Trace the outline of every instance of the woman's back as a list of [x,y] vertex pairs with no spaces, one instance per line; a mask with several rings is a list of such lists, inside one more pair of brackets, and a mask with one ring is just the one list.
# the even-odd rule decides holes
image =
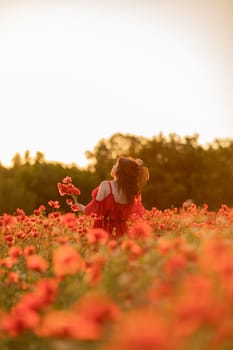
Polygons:
[[128,229],[127,222],[131,216],[136,215],[140,216],[144,213],[145,209],[141,202],[141,197],[135,198],[132,203],[127,203],[126,198],[118,189],[114,181],[103,181],[100,186],[93,190],[92,195],[92,200],[87,205],[84,212],[86,215],[90,215],[91,213],[95,213],[96,217],[94,225],[94,228],[103,228],[111,234],[114,232],[116,235],[120,236],[126,233]]
[[128,204],[128,202],[126,196],[123,192],[124,191],[119,190],[118,186],[117,181],[113,180],[115,181],[104,181],[100,184],[96,198],[98,200],[102,200],[109,195],[112,194],[113,198],[116,203],[123,204]]
[[112,168],[111,173],[115,181],[102,181],[99,186],[92,191],[92,200],[87,205],[83,211],[87,215],[95,214],[96,218],[94,223],[94,227],[101,227],[108,231],[111,235],[114,231],[117,235],[121,235],[127,233],[128,229],[127,223],[130,217],[136,215],[140,216],[144,213],[145,209],[141,201],[141,189],[145,184],[149,178],[149,172],[147,168],[143,166],[143,162],[140,160],[127,157],[120,157]]

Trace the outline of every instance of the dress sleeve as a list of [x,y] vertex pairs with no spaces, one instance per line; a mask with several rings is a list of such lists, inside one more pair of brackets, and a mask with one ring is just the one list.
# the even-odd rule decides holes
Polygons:
[[84,214],[88,215],[95,214],[98,216],[102,216],[104,213],[104,202],[102,201],[98,201],[96,198],[98,192],[99,186],[92,191],[92,199],[86,206],[84,212]]

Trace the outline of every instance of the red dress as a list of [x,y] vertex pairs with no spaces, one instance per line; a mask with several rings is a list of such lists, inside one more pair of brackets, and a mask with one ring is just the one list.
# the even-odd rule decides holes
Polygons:
[[123,204],[116,202],[113,196],[111,183],[109,181],[110,192],[104,199],[100,201],[96,199],[99,187],[95,188],[92,192],[92,199],[86,206],[84,213],[87,215],[96,214],[96,217],[93,228],[102,228],[104,229],[114,236],[121,236],[126,233],[127,233],[128,229],[127,221],[134,215],[138,216],[142,216],[145,210],[145,209],[141,201],[141,196],[135,197],[133,203],[127,204]]

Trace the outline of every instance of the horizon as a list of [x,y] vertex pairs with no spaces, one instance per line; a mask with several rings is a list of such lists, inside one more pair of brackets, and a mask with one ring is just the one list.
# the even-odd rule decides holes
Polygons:
[[[170,136],[175,135],[182,141],[185,142],[185,139],[188,138],[197,137],[197,144],[203,148],[203,149],[207,149],[211,146],[217,141],[224,144],[224,143],[233,142],[233,138],[226,137],[224,138],[213,138],[215,139],[209,141],[203,142],[200,141],[200,135],[197,133],[184,135],[182,136],[176,133],[171,133],[165,136],[163,132],[161,132],[151,137],[147,137],[140,135],[135,135],[128,133],[122,133],[122,136],[131,136],[138,137],[138,138],[142,137],[149,141],[153,139],[162,136],[168,143],[169,141]],[[81,169],[85,169],[89,164],[88,165],[89,161],[86,157],[86,162],[82,164],[78,164],[75,160],[71,162],[67,163],[62,161],[58,159],[48,159],[46,153],[45,153],[40,150],[35,150],[33,151],[29,149],[25,149],[22,153],[17,151],[12,156],[10,160],[11,161],[6,164],[4,164],[0,158],[0,165],[6,168],[11,168],[13,165],[13,161],[12,163],[13,158],[18,154],[23,161],[26,152],[29,152],[30,159],[33,161],[35,158],[37,153],[42,153],[45,162],[48,163],[52,163],[61,164],[61,165],[66,167],[75,166]],[[107,140],[112,136],[115,134],[111,134],[109,138],[102,138],[106,140]],[[94,147],[93,149],[89,149],[85,151],[94,151]],[[95,146],[101,141],[100,139]]]

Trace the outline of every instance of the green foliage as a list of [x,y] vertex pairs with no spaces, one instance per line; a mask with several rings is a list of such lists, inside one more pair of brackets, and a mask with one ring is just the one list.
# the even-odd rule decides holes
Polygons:
[[80,169],[75,166],[66,166],[60,163],[49,163],[45,161],[43,153],[37,152],[35,159],[31,158],[28,150],[22,159],[18,153],[12,158],[13,166],[7,169],[0,165],[0,213],[15,213],[17,207],[22,209],[28,214],[42,204],[46,206],[48,211],[52,210],[48,206],[48,200],[59,200],[63,212],[69,210],[64,198],[60,197],[57,188],[57,183],[67,176],[71,177],[75,186],[81,189],[79,201],[85,204],[91,200],[91,191],[103,180],[110,177],[110,171],[117,157],[122,156],[130,156],[143,159],[150,172],[150,179],[143,191],[143,200],[145,207],[149,209],[153,207],[160,209],[172,207],[180,207],[185,201],[190,199],[199,206],[206,202],[211,210],[217,210],[223,203],[233,206],[233,140],[216,140],[206,148],[202,147],[198,142],[198,135],[182,137],[172,133],[167,139],[161,134],[149,139],[143,137],[126,134],[116,133],[108,139],[101,139],[92,152],[87,150],[86,155],[90,165],[85,169]]

